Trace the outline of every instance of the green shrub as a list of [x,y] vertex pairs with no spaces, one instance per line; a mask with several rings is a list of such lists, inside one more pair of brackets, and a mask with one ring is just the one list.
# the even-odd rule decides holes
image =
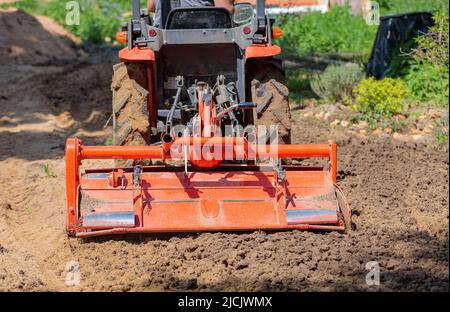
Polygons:
[[334,6],[329,12],[325,13],[315,12],[285,15],[280,18],[284,32],[284,34],[279,43],[288,54],[295,55],[314,55],[328,53],[354,53],[363,54],[366,60],[369,56],[376,33],[378,27],[367,25],[362,16],[350,14],[349,6]]
[[419,100],[432,101],[441,106],[447,106],[449,97],[449,8],[436,12],[433,17],[435,24],[426,35],[419,36],[416,40],[418,46],[414,51],[413,57],[416,63],[410,69],[406,78],[412,92]]
[[447,106],[449,97],[449,72],[445,68],[437,67],[430,63],[426,62],[413,62],[408,68],[406,75],[403,78],[407,86],[411,99],[419,103],[418,104],[429,106]]
[[402,45],[397,53],[393,54],[393,61],[390,69],[387,75],[393,78],[400,78],[406,82],[411,100],[425,106],[447,106],[449,97],[449,60],[448,56],[449,44],[449,17],[448,10],[443,10],[437,12],[434,16],[435,26],[431,27],[428,34],[419,36]]
[[372,77],[364,80],[353,90],[355,95],[355,109],[371,118],[379,120],[383,117],[389,117],[401,113],[404,108],[404,100],[407,94],[407,88],[404,82],[400,79],[386,78],[383,80],[376,80]]
[[71,27],[73,32],[81,37],[85,41],[90,41],[97,44],[104,43],[106,38],[114,39],[117,32],[119,31],[121,23],[123,20],[122,14],[125,13],[126,7],[112,1],[99,1],[85,0],[80,2],[81,8],[80,25]]
[[328,66],[322,75],[317,75],[311,79],[311,88],[319,97],[328,101],[337,102],[345,102],[347,98],[351,97],[353,89],[359,82],[365,78],[365,74],[362,67],[356,64],[347,64],[345,65],[332,65]]
[[416,40],[418,47],[415,51],[415,58],[421,61],[427,61],[439,67],[449,67],[449,9],[436,12],[433,17],[435,23],[434,26],[430,27],[429,32],[425,35],[419,36]]

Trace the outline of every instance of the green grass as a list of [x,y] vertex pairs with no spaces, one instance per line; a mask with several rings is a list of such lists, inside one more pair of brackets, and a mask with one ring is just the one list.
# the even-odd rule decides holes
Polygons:
[[436,135],[436,141],[438,145],[443,145],[449,141],[449,136],[448,132],[439,131]]
[[113,138],[109,138],[105,140],[104,145],[106,146],[110,146],[114,145],[114,141]]
[[301,104],[304,99],[309,99],[313,98],[318,99],[318,97],[311,88],[310,80],[312,75],[312,72],[302,68],[288,68],[286,71],[287,81],[290,92],[290,96],[294,103]]
[[440,145],[448,144],[449,140],[449,130],[448,132],[449,124],[449,118],[447,115],[447,117],[437,120],[435,125],[438,129],[435,134],[437,144]]
[[409,100],[415,105],[426,107],[434,106],[441,107],[447,107],[449,96],[449,78],[448,55],[448,9],[439,11],[435,15],[436,25],[431,28],[429,36],[419,36],[402,45],[397,51],[392,52],[393,61],[387,77],[400,78],[406,82],[409,93]]

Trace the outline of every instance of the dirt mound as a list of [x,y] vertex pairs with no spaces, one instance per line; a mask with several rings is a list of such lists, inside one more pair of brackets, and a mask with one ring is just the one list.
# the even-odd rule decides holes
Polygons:
[[36,18],[21,10],[11,9],[7,10],[0,10],[0,64],[10,63],[13,62],[19,64],[46,64],[51,62],[75,59],[77,55],[72,46],[77,40],[54,21],[45,17],[40,17]]

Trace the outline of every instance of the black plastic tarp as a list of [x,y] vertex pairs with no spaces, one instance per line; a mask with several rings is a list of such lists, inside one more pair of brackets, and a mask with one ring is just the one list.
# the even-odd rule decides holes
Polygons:
[[402,44],[406,43],[419,35],[428,33],[429,28],[434,24],[432,12],[416,12],[414,13],[390,15],[382,17],[370,59],[367,68],[367,74],[378,79],[384,79],[389,70],[394,54],[401,54],[400,47]]

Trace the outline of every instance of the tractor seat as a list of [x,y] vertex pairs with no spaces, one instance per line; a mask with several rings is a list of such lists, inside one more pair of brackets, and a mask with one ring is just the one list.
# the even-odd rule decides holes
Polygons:
[[231,15],[227,9],[215,7],[200,7],[196,8],[177,8],[171,11],[169,14],[165,28],[171,30],[180,30],[184,29],[188,30],[197,29],[225,29],[232,28],[233,26]]

